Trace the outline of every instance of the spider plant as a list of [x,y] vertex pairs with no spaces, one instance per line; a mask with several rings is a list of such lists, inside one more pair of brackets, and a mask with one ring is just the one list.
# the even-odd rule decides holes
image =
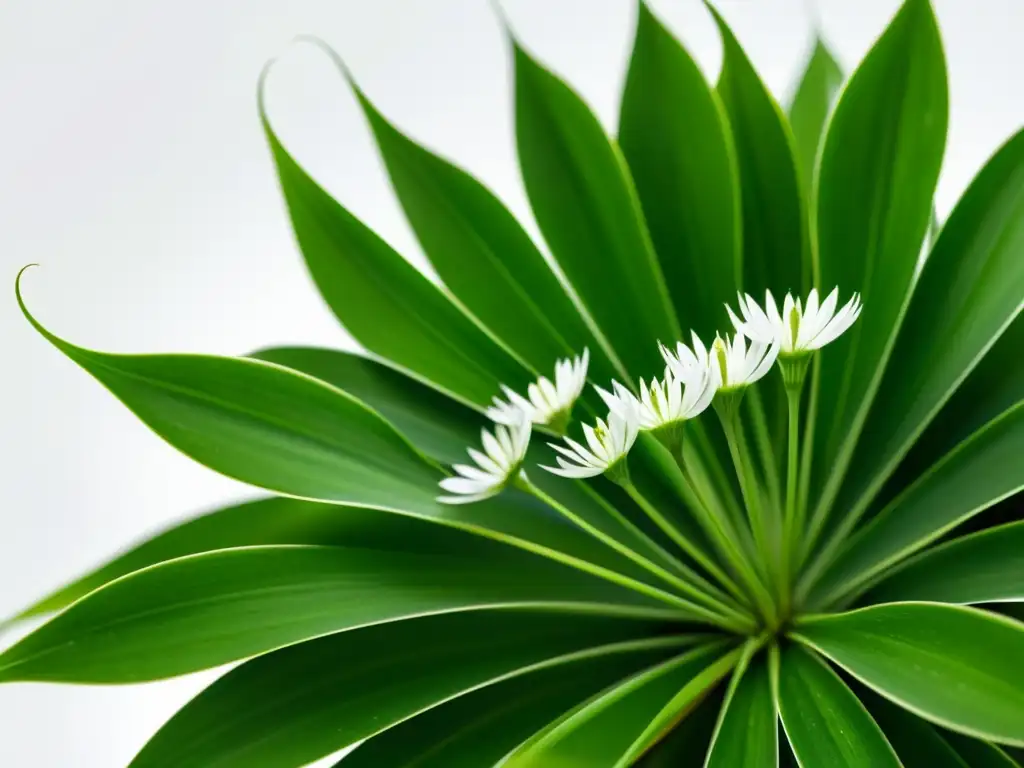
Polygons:
[[165,723],[130,765],[292,768],[362,742],[337,763],[344,768],[712,766],[1016,766],[1024,740],[1024,241],[1024,135],[1018,133],[992,155],[939,230],[932,203],[947,134],[947,81],[940,33],[929,0],[907,0],[847,81],[820,41],[784,113],[717,12],[725,60],[716,86],[642,2],[615,139],[571,87],[544,68],[512,34],[516,141],[524,186],[549,253],[545,255],[491,191],[396,129],[337,62],[360,100],[400,202],[442,284],[432,283],[316,184],[278,139],[260,101],[260,113],[300,251],[323,299],[369,354],[300,347],[265,349],[245,357],[110,354],[79,347],[47,330],[16,295],[27,320],[169,443],[202,464],[274,495],[202,515],[140,544],[17,616],[55,615],[0,654],[0,680],[123,685],[239,662]]

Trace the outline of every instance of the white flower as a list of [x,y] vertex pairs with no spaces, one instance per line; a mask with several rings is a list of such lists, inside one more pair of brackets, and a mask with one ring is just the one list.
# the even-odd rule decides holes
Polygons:
[[681,341],[677,343],[675,353],[659,341],[659,348],[662,356],[668,368],[674,377],[686,383],[699,379],[706,375],[710,369],[709,362],[709,354],[707,349],[696,333],[691,331],[692,350]]
[[552,443],[551,447],[560,454],[556,459],[558,467],[542,467],[554,474],[570,478],[587,478],[600,475],[619,464],[631,449],[638,435],[639,425],[635,401],[623,400],[620,407],[610,412],[607,421],[599,419],[594,427],[582,425],[588,448],[568,437],[564,438],[568,447]]
[[499,396],[494,397],[492,406],[486,408],[486,414],[493,422],[509,425],[517,423],[519,412],[525,413],[534,424],[547,425],[567,420],[573,406],[585,385],[589,360],[589,349],[584,349],[583,354],[572,359],[567,358],[556,361],[554,383],[544,376],[528,386],[526,398],[502,384],[502,390],[508,400],[502,400]]
[[692,378],[685,382],[676,376],[670,368],[666,368],[664,380],[653,379],[648,386],[641,378],[640,383],[641,396],[639,400],[621,384],[613,382],[614,394],[595,386],[595,388],[611,411],[625,418],[626,409],[631,407],[636,409],[639,426],[641,430],[653,430],[662,427],[681,423],[699,415],[710,405],[716,390],[715,383],[707,364],[705,350],[705,361],[702,368],[694,370]]
[[777,340],[781,345],[780,354],[784,356],[796,356],[816,350],[834,340],[851,326],[859,316],[862,306],[859,294],[855,293],[837,313],[838,287],[834,289],[820,305],[817,290],[812,288],[804,305],[787,292],[781,314],[770,291],[767,291],[764,311],[750,295],[738,295],[742,321],[727,305],[727,310],[736,330],[754,341],[767,344]]
[[730,341],[717,335],[710,352],[710,368],[716,389],[730,391],[745,387],[757,381],[769,372],[779,353],[781,342],[777,338],[767,343],[752,340],[748,347],[743,333],[737,332]]
[[469,447],[468,454],[477,466],[457,464],[453,466],[456,476],[442,479],[439,484],[442,489],[452,494],[438,497],[438,501],[448,504],[463,504],[482,500],[500,493],[503,488],[518,477],[526,454],[531,434],[531,423],[521,412],[519,422],[513,425],[497,425],[493,435],[486,430],[480,430],[484,453]]

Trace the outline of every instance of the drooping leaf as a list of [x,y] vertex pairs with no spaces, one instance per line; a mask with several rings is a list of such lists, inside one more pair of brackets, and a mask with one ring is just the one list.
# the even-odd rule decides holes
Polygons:
[[856,290],[862,294],[865,310],[857,322],[822,354],[818,409],[822,421],[815,433],[815,468],[823,488],[813,519],[812,535],[825,523],[888,360],[911,293],[916,266],[929,219],[933,195],[945,144],[948,104],[945,64],[937,25],[929,0],[907,0],[848,82],[832,116],[822,150],[815,213],[822,289],[829,291],[836,285],[846,297]]
[[851,463],[849,478],[838,500],[839,508],[852,508],[847,520],[858,517],[929,422],[1024,307],[1024,147],[1024,131],[1020,131],[995,154],[976,177],[946,223],[939,240],[925,264],[890,362]]
[[221,768],[295,768],[372,735],[458,695],[518,674],[616,652],[633,654],[639,668],[685,642],[670,638],[650,638],[652,626],[639,622],[578,617],[573,622],[554,614],[514,615],[498,612],[473,612],[415,619],[401,624],[386,624],[323,637],[254,659],[227,673],[180,710],[146,745],[132,763],[130,768],[155,768],[200,765]]
[[722,716],[706,762],[707,768],[778,768],[778,716],[774,695],[772,691],[767,658],[762,653],[743,668],[738,667],[725,701]]
[[835,615],[810,617],[801,621],[793,636],[823,653],[868,686],[924,718],[955,731],[999,742],[1024,745],[1024,664],[1024,624],[972,608],[934,603],[893,603]]
[[500,382],[519,389],[529,381],[529,372],[479,326],[382,239],[339,204],[302,169],[277,138],[263,109],[261,84],[260,118],[273,156],[299,248],[324,299],[347,330],[366,348],[459,398],[485,406],[498,391]]
[[[810,249],[805,247],[803,221],[805,204],[798,179],[793,138],[781,109],[761,80],[746,54],[721,14],[709,5],[723,40],[723,63],[717,90],[726,109],[736,148],[742,201],[743,245],[742,290],[761,301],[767,288],[780,300],[788,292],[803,294],[811,285],[812,273]],[[717,297],[719,303],[734,300],[732,293]]]
[[167,562],[132,574],[93,592],[0,655],[0,681],[35,680],[86,683],[131,683],[169,677],[208,668],[334,632],[425,615],[496,607],[517,608],[543,607],[553,611],[615,615],[665,615],[657,602],[528,554],[511,550],[480,556],[430,555],[341,547],[273,546],[214,551]]
[[1019,764],[1000,748],[987,742],[972,738],[950,731],[942,731],[942,738],[953,747],[962,758],[965,764],[971,768],[1020,768]]
[[472,176],[421,147],[392,125],[357,86],[355,90],[373,131],[397,196],[430,262],[453,294],[489,329],[538,372],[549,375],[556,359],[579,354],[588,346],[594,378],[602,381],[617,375],[600,345],[595,341],[575,305],[528,235],[496,196]]
[[812,50],[788,110],[789,121],[795,140],[796,156],[800,179],[807,200],[812,199],[814,171],[818,153],[832,106],[843,80],[842,70],[821,38],[816,36]]
[[480,429],[491,425],[484,415],[389,367],[366,357],[344,351],[305,347],[279,347],[259,350],[250,356],[298,370],[327,382],[364,402],[393,424],[411,443],[428,456],[447,464],[466,461],[466,448],[479,442]]
[[854,694],[821,659],[796,645],[792,645],[782,650],[779,680],[779,698],[780,714],[789,742],[801,766],[846,766],[850,768],[899,768],[900,762],[881,730]]
[[646,2],[639,2],[636,36],[621,105],[619,141],[633,176],[655,248],[680,324],[708,338],[727,320],[722,303],[731,300],[740,282],[741,256],[740,200],[735,154],[722,105],[690,55],[656,17]]
[[679,338],[679,327],[627,167],[596,118],[579,96],[515,44],[515,88],[516,138],[523,179],[533,212],[548,245],[585,307],[632,378],[663,369],[655,340]]
[[542,766],[587,766],[591,768],[613,768],[623,763],[622,759],[637,738],[673,695],[692,680],[714,658],[715,648],[705,645],[655,667],[643,671],[602,691],[572,710],[532,737],[500,764],[504,768],[532,768]]
[[965,520],[1024,487],[1024,402],[994,420],[955,450],[894,501],[852,540],[817,584],[810,604],[821,605],[829,599],[849,592],[888,566],[913,553]]
[[640,757],[636,764],[640,768],[678,768],[696,755],[702,756],[707,753],[719,713],[723,704],[725,686],[719,685],[697,703],[694,709],[688,713],[668,731]]
[[891,702],[863,686],[855,686],[856,693],[895,750],[904,768],[972,768],[971,764],[965,762],[943,737],[937,728],[911,712]]
[[606,687],[632,674],[640,665],[634,655],[615,654],[580,661],[523,675],[461,696],[403,722],[365,742],[338,763],[337,768],[477,768],[483,765],[495,765],[510,751],[563,714]]
[[913,600],[955,603],[962,604],[1017,600],[1024,601],[1024,521],[993,528],[950,541],[941,546],[927,550],[892,571],[860,599],[867,604]]

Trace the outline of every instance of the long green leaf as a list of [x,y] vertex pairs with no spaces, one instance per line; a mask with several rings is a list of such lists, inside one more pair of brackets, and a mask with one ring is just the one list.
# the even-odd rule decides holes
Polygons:
[[302,169],[276,137],[264,110],[260,86],[260,114],[300,250],[325,301],[348,331],[369,350],[468,402],[486,406],[503,382],[519,390],[530,380],[529,372],[478,325],[382,239],[339,204]]
[[596,695],[541,731],[499,764],[504,768],[538,768],[542,766],[587,766],[591,768],[613,768],[668,700],[706,666],[714,655],[715,647],[702,646],[653,668],[640,672]]
[[767,658],[763,653],[744,667],[738,667],[725,701],[722,717],[705,764],[706,768],[778,768],[778,715],[770,678]]
[[478,442],[481,428],[491,425],[482,413],[445,396],[436,390],[379,362],[353,353],[321,348],[299,347],[279,347],[260,350],[249,356],[303,372],[328,383],[359,399],[378,412],[398,429],[414,446],[427,455],[446,464],[466,461],[466,448]]
[[132,768],[178,768],[187,764],[215,768],[294,768],[370,736],[465,692],[537,669],[619,652],[633,654],[640,668],[686,642],[683,638],[650,639],[651,626],[640,622],[579,617],[569,622],[563,616],[474,612],[416,619],[400,624],[387,624],[328,636],[262,656],[232,670],[188,703],[152,738],[131,764]]
[[[794,140],[781,109],[758,75],[746,54],[721,14],[709,5],[723,40],[723,64],[717,88],[726,109],[737,152],[740,186],[742,192],[743,256],[742,289],[760,299],[769,288],[779,300],[787,292],[802,294],[811,287],[812,271],[810,249],[805,247],[803,223],[805,201],[799,185],[795,156]],[[717,297],[720,302],[733,300],[732,295]]]
[[566,712],[606,687],[632,674],[639,667],[635,656],[617,654],[582,661],[520,676],[461,696],[389,729],[367,741],[340,761],[336,768],[476,768],[495,765],[510,751]]
[[502,550],[502,545],[451,527],[441,526],[416,518],[369,508],[349,507],[277,497],[243,503],[212,511],[185,521],[135,545],[99,568],[75,580],[21,612],[16,618],[21,619],[58,611],[101,586],[128,574],[169,560],[215,550],[272,545],[319,545],[350,546],[394,551],[442,554],[491,553]]
[[953,732],[943,731],[942,736],[960,755],[970,768],[1020,768],[1019,764],[998,747],[987,742],[975,739]]
[[655,341],[679,338],[679,328],[625,162],[604,132],[595,116],[577,94],[515,44],[515,97],[517,146],[524,183],[536,220],[552,252],[586,308],[631,376],[648,376],[663,368]]
[[926,551],[892,571],[861,599],[868,604],[910,600],[932,601],[963,604],[1004,601],[1024,600],[1024,521],[993,528],[951,541],[941,546]]
[[938,27],[928,0],[907,0],[849,81],[832,115],[821,156],[815,210],[822,287],[829,290],[836,285],[845,294],[859,290],[866,310],[854,326],[822,353],[818,414],[828,419],[815,433],[815,460],[823,491],[812,521],[811,539],[826,521],[888,360],[912,290],[915,268],[929,220],[933,195],[945,144],[948,104],[945,64]]
[[897,603],[866,608],[843,614],[808,618],[800,623],[793,636],[822,652],[874,690],[924,718],[955,731],[998,742],[1024,745],[1024,647],[1024,624],[972,608],[933,603]]
[[842,70],[821,38],[816,35],[812,50],[788,110],[789,121],[795,140],[796,156],[800,179],[806,198],[810,201],[813,191],[813,180],[817,157],[831,108],[843,80]]
[[274,546],[215,551],[171,561],[132,574],[93,592],[0,655],[0,681],[35,680],[87,683],[130,683],[169,677],[216,666],[329,633],[430,614],[499,607],[514,608],[542,607],[554,611],[623,615],[665,615],[665,608],[650,600],[566,568],[511,550],[486,556],[429,555],[340,547]]
[[636,763],[637,768],[678,768],[692,760],[694,756],[703,756],[707,753],[719,713],[723,705],[724,686],[718,686],[706,696],[681,720],[673,725]]
[[646,220],[680,323],[709,338],[727,320],[722,303],[732,300],[739,283],[741,256],[740,201],[735,154],[722,105],[692,58],[650,10],[646,2],[639,2],[636,36],[621,105],[619,140],[635,182]]
[[793,644],[782,652],[779,679],[779,699],[780,713],[787,737],[801,766],[845,766],[849,768],[900,768],[900,762],[881,730],[854,694],[820,658]]
[[604,352],[587,327],[577,308],[529,236],[495,195],[473,177],[421,147],[388,122],[359,88],[355,90],[373,131],[397,195],[429,261],[455,296],[485,325],[537,371],[549,373],[557,358],[580,354],[585,347],[590,347],[593,378],[603,381],[617,375]]
[[843,537],[929,422],[1024,307],[1024,167],[1024,131],[1020,132],[996,153],[977,176],[942,229],[941,236],[925,264],[895,348],[850,467],[849,479],[838,499],[839,508],[851,508],[837,536]]
[[[810,604],[819,605],[849,592],[882,570],[933,541],[960,523],[1002,499],[1012,495],[1024,487],[1024,402],[1000,416],[956,449],[885,509],[849,543],[815,587]],[[813,571],[808,573],[809,584]]]
[[894,748],[904,768],[972,768],[971,764],[965,762],[943,737],[935,726],[863,686],[856,686],[856,693]]

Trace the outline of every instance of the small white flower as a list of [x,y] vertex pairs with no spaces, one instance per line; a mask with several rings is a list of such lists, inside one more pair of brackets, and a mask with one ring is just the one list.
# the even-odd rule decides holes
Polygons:
[[680,424],[699,415],[711,404],[716,388],[706,361],[703,369],[695,372],[693,378],[685,382],[676,377],[670,368],[666,368],[664,380],[653,379],[649,384],[640,379],[641,398],[637,398],[618,382],[613,382],[614,394],[595,386],[595,388],[611,411],[625,418],[627,409],[635,408],[640,430],[653,430],[668,426]]
[[485,430],[480,430],[484,453],[469,447],[468,454],[477,466],[458,464],[453,466],[456,476],[442,479],[439,484],[441,488],[453,495],[441,496],[436,500],[448,504],[461,504],[479,501],[498,494],[519,475],[528,447],[532,429],[530,421],[520,412],[519,422],[513,425],[497,425],[493,434]]
[[502,384],[502,390],[508,400],[502,400],[499,396],[494,397],[492,406],[486,408],[486,415],[494,422],[508,425],[517,423],[519,412],[525,413],[535,425],[551,425],[567,419],[575,402],[585,385],[589,360],[589,349],[584,349],[583,354],[572,359],[567,358],[556,361],[554,382],[543,376],[528,386],[526,398]]
[[588,448],[568,437],[563,438],[569,447],[551,443],[551,447],[560,454],[556,459],[558,467],[542,467],[554,474],[569,478],[587,478],[600,475],[619,464],[629,452],[637,437],[639,429],[638,415],[635,403],[623,399],[621,406],[609,413],[607,421],[599,419],[594,427],[583,425],[583,430]]
[[834,288],[825,300],[820,304],[816,288],[810,291],[805,305],[788,293],[785,298],[781,315],[770,291],[767,291],[764,311],[750,295],[738,295],[741,319],[727,305],[727,310],[736,330],[754,341],[767,344],[777,340],[781,345],[780,352],[781,356],[796,356],[814,351],[834,340],[844,332],[857,320],[862,308],[859,294],[855,293],[837,313],[838,288]]
[[716,389],[727,391],[743,388],[757,381],[770,371],[779,353],[781,341],[773,338],[769,343],[752,341],[748,347],[743,333],[737,332],[730,341],[717,335],[710,352],[710,367]]
[[673,376],[686,384],[700,379],[707,375],[710,369],[709,364],[709,354],[707,349],[696,333],[691,331],[691,337],[693,346],[692,350],[681,341],[677,343],[675,352],[673,352],[663,344],[659,342],[659,347],[661,354]]

